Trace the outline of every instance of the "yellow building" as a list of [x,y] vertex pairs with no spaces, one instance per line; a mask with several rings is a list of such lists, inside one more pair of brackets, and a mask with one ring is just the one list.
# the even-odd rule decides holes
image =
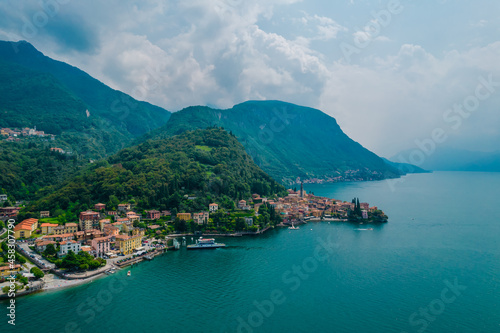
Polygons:
[[322,211],[318,210],[312,210],[311,213],[314,217],[321,217],[322,213]]
[[31,227],[23,225],[21,226],[15,226],[14,230],[14,234],[16,239],[21,238],[27,238],[31,237],[32,232]]
[[76,223],[66,223],[65,225],[61,225],[53,229],[53,233],[56,235],[67,234],[72,234],[78,231],[78,224]]
[[115,237],[116,239],[115,245],[118,247],[120,252],[125,255],[132,253],[134,249],[141,247],[142,239],[144,237],[139,234],[137,234],[132,236],[124,235],[119,235]]
[[32,233],[37,229],[38,225],[38,219],[37,219],[29,218],[31,219],[24,220],[18,224],[14,227],[14,235],[16,239],[21,238],[27,238],[31,237]]
[[42,234],[50,234],[54,233],[54,229],[59,226],[58,224],[48,223],[42,223],[41,226],[41,230]]
[[76,223],[66,223],[65,226],[65,233],[74,233],[78,231],[78,224]]
[[11,275],[11,273],[15,275],[21,270],[21,265],[17,264],[16,264],[12,270],[10,269],[10,265],[0,267],[0,277],[6,277]]
[[109,219],[101,219],[99,222],[100,226],[100,230],[102,231],[104,230],[104,226],[107,224],[110,224],[111,222],[111,220]]
[[177,216],[180,220],[184,220],[186,221],[191,219],[191,213],[178,213]]

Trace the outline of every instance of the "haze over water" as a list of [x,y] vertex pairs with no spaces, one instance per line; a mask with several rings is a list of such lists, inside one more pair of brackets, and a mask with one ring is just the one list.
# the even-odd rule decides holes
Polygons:
[[[261,237],[218,238],[229,247],[212,251],[185,251],[171,252],[132,268],[132,277],[126,277],[126,270],[80,287],[17,299],[16,331],[65,332],[66,328],[90,332],[128,331],[141,332],[396,332],[500,332],[500,290],[499,286],[500,258],[498,207],[498,190],[500,186],[500,173],[453,173],[437,172],[432,174],[420,174],[404,177],[401,182],[384,181],[322,185],[306,185],[305,189],[319,195],[349,201],[354,197],[383,209],[389,217],[389,223],[373,227],[373,231],[355,229],[369,227],[340,223],[310,223],[297,230],[280,229],[271,231]],[[317,248],[324,243],[332,243],[333,251]],[[3,320],[1,331],[15,331]],[[97,300],[98,308],[88,304],[92,299]]]

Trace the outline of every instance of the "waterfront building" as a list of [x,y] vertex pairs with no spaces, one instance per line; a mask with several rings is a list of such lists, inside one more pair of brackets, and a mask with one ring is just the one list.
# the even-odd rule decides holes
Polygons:
[[68,240],[60,242],[60,251],[58,252],[58,256],[61,257],[66,255],[69,251],[73,251],[75,254],[81,251],[81,245],[80,243],[73,240]]
[[136,234],[132,236],[124,235],[117,235],[115,238],[115,242],[116,246],[122,254],[126,255],[132,253],[136,249],[140,247],[141,247],[142,241],[143,236],[140,234]]
[[93,256],[96,257],[96,253],[95,251],[92,247],[87,245],[83,245],[82,247],[81,245],[81,251],[88,253]]
[[95,252],[96,256],[101,257],[106,253],[110,251],[110,237],[98,237],[100,238],[95,238],[91,240],[91,245]]

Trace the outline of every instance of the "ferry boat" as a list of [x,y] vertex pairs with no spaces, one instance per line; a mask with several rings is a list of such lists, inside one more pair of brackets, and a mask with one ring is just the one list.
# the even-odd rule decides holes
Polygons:
[[226,245],[221,243],[215,243],[215,239],[211,238],[207,238],[205,239],[201,236],[197,241],[196,239],[196,244],[192,244],[187,246],[188,251],[189,250],[194,249],[213,249],[223,247],[227,246]]

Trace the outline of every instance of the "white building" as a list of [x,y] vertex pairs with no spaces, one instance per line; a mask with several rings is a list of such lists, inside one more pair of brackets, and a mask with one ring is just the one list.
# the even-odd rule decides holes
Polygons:
[[209,212],[214,212],[218,210],[218,204],[214,203],[210,203],[212,204],[209,204]]
[[6,194],[0,194],[0,201],[7,201],[7,199],[8,199]]
[[73,251],[76,254],[80,252],[81,250],[81,244],[73,240],[68,240],[70,241],[64,241],[60,243],[60,250],[58,253],[59,256],[65,256],[69,251]]
[[244,219],[246,224],[249,226],[252,226],[253,224],[253,218],[251,217],[245,217]]

